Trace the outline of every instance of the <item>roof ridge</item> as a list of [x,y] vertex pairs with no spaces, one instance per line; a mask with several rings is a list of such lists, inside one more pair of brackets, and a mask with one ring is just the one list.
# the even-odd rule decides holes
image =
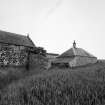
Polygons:
[[85,53],[91,57],[96,57],[94,55],[85,50],[81,48],[78,48],[84,51]]
[[0,30],[0,32],[8,33],[20,36],[27,37],[26,35],[21,34],[13,32],[8,31]]
[[60,55],[59,54],[58,58],[64,57],[62,58],[67,57],[73,57],[77,56],[86,57],[96,57],[90,53],[89,53],[83,49],[81,48],[73,48],[75,47],[71,48]]
[[73,47],[72,49],[73,49],[74,56],[76,56],[76,52],[75,49],[77,49]]
[[27,37],[31,43],[35,46],[35,45],[29,36],[28,34]]
[[30,39],[26,37],[28,36],[18,34],[5,31],[0,30],[0,42],[2,43],[6,43],[16,45],[18,45],[30,47],[35,47],[35,46],[31,39],[29,40]]

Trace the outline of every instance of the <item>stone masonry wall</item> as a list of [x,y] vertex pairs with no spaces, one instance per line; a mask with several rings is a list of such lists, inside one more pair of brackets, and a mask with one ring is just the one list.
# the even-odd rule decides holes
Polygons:
[[89,64],[93,64],[97,62],[97,58],[83,57],[78,56],[76,57],[70,62],[69,63],[70,67],[71,67],[81,66]]
[[26,47],[22,46],[11,45],[0,43],[0,66],[12,66],[10,65],[15,66],[27,65],[26,64],[27,60],[27,56]]
[[29,67],[30,69],[35,68],[47,68],[48,64],[48,59],[45,57],[43,55],[30,53],[29,63]]

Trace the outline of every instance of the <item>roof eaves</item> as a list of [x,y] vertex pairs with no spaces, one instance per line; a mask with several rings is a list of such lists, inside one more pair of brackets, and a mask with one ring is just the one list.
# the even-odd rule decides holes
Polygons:
[[47,55],[52,55],[59,56],[59,54],[51,53],[47,53]]

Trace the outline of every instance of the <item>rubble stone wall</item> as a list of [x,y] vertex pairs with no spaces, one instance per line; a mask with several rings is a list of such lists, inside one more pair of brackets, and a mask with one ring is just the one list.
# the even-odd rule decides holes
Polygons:
[[11,45],[7,44],[0,43],[0,66],[12,66],[10,65],[15,66],[17,66],[26,65],[27,61],[27,57],[28,55],[26,51],[26,47],[22,46]]

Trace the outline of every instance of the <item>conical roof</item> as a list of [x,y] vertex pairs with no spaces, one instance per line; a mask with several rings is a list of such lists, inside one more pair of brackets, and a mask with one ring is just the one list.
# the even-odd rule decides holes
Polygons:
[[76,46],[76,42],[74,40],[73,45],[73,47],[68,50],[60,55],[58,58],[62,58],[73,57],[77,56],[86,57],[90,57],[88,58],[92,57],[90,58],[94,57],[96,56],[94,56],[83,49],[81,48],[77,48]]
[[72,47],[74,48],[71,48],[65,52],[61,54],[58,58],[62,58],[71,57],[79,56],[84,57],[96,57],[94,56],[83,49],[82,48],[78,48]]

